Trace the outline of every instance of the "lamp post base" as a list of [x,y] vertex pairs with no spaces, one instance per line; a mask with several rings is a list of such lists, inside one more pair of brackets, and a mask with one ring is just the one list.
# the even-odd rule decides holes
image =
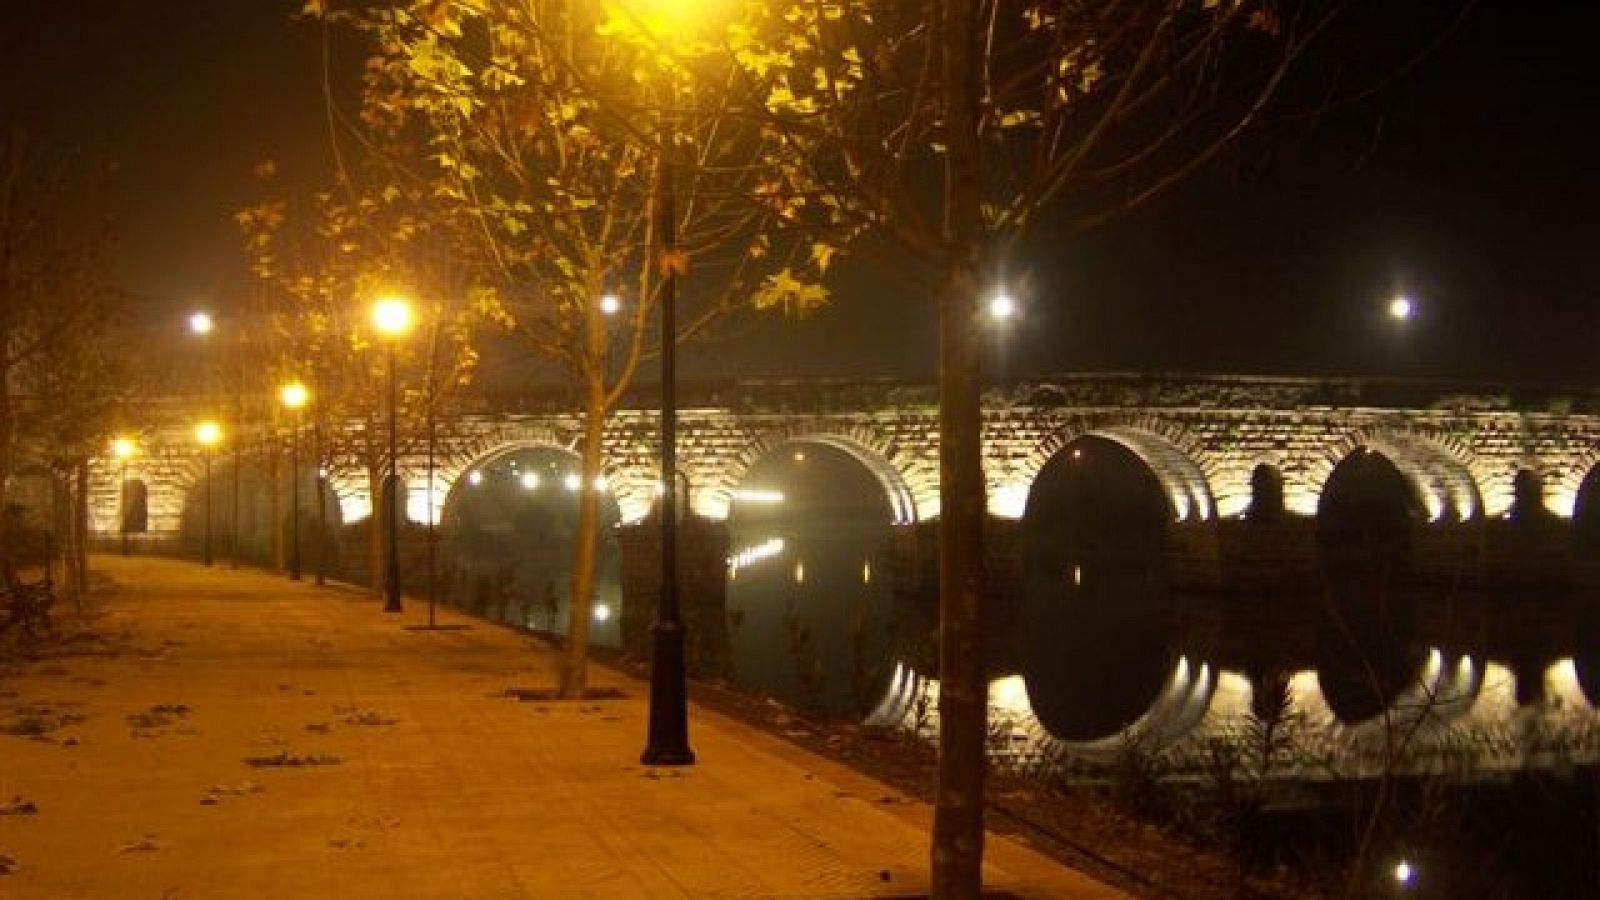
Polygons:
[[649,728],[647,745],[640,758],[642,764],[653,766],[686,766],[695,764],[695,755],[688,745],[686,680],[684,628],[678,622],[656,622],[652,628],[652,660],[649,705]]

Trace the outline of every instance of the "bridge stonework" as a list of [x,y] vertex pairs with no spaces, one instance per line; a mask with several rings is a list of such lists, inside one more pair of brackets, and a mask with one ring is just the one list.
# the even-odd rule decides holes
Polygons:
[[[1542,477],[1548,509],[1569,518],[1581,482],[1600,458],[1600,411],[1593,397],[1547,394],[1514,400],[1504,394],[1450,393],[1441,388],[1328,381],[1081,376],[990,391],[984,405],[984,462],[992,512],[1007,519],[1021,515],[1031,481],[1056,452],[1079,436],[1096,435],[1117,441],[1136,453],[1161,480],[1177,521],[1200,521],[1237,516],[1248,506],[1250,473],[1262,463],[1279,472],[1289,512],[1314,516],[1322,487],[1337,462],[1361,447],[1383,453],[1397,466],[1433,516],[1501,516],[1509,509],[1516,472],[1528,469]],[[861,384],[749,383],[688,392],[679,416],[679,459],[695,512],[721,519],[742,476],[759,458],[788,442],[823,442],[848,450],[877,476],[902,520],[927,520],[938,516],[938,416],[934,393],[928,387],[887,382]],[[439,508],[467,470],[495,456],[526,445],[578,450],[580,419],[570,411],[525,412],[512,409],[472,411],[441,423],[436,447],[434,505]],[[146,428],[146,453],[128,463],[127,477],[146,482],[153,535],[176,533],[187,494],[200,482],[203,459],[180,409],[169,407]],[[605,477],[627,520],[641,518],[654,503],[658,490],[658,418],[650,409],[629,408],[614,414],[603,436]],[[91,528],[115,535],[122,469],[115,459],[99,459],[92,466]],[[329,459],[330,480],[348,524],[370,514],[370,495],[358,460]],[[413,438],[404,443],[400,466],[413,519],[426,518],[426,447]]]
[[[1281,536],[1291,555],[1314,555],[1308,528],[1333,468],[1355,452],[1379,452],[1395,465],[1442,534],[1454,523],[1492,523],[1508,515],[1518,472],[1533,472],[1543,485],[1542,504],[1557,517],[1572,518],[1581,485],[1600,459],[1600,397],[1588,391],[1526,391],[1401,382],[1094,375],[1032,381],[990,390],[984,401],[983,444],[990,513],[1006,520],[1023,516],[1034,479],[1055,456],[1081,436],[1113,439],[1137,455],[1157,477],[1166,496],[1179,553],[1222,560],[1251,553],[1230,529],[1250,505],[1252,475],[1262,464],[1277,472],[1290,521]],[[687,386],[680,389],[679,460],[692,511],[710,520],[725,519],[742,478],[757,461],[791,443],[821,442],[847,451],[877,477],[901,525],[938,517],[938,409],[931,386],[898,382],[793,382]],[[426,484],[426,446],[406,440],[400,462],[408,519],[438,521],[453,489],[473,467],[524,446],[579,450],[580,422],[572,410],[546,398],[499,399],[441,421],[435,445],[435,484]],[[1164,737],[1225,732],[1251,709],[1251,674],[1187,655],[1143,727]],[[1423,686],[1433,715],[1453,726],[1472,721],[1496,734],[1554,728],[1549,719],[1509,725],[1516,705],[1496,679],[1508,670],[1458,647],[1432,651]],[[128,464],[126,476],[146,483],[151,542],[175,537],[204,465],[177,404],[153,418],[144,441],[151,450]],[[659,422],[647,399],[613,414],[603,435],[604,477],[626,523],[644,519],[659,496]],[[1295,671],[1289,682],[1323,739],[1374,746],[1373,734],[1332,720],[1311,672]],[[108,538],[117,534],[122,467],[108,458],[92,465],[91,527]],[[331,459],[326,462],[345,524],[370,516],[370,492],[359,460]],[[1003,678],[995,685],[994,707],[1015,716],[1019,745],[1047,755],[1066,745],[1047,736],[1026,710],[1025,691]],[[892,721],[923,709],[935,682],[907,669],[876,717]],[[1570,713],[1587,706],[1568,658],[1551,663],[1546,694]],[[1592,714],[1582,725],[1600,754],[1600,731]]]

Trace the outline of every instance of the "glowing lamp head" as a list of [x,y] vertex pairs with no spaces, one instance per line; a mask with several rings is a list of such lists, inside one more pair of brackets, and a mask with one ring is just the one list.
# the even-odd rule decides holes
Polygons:
[[137,451],[137,445],[132,439],[124,437],[120,437],[112,440],[111,447],[113,455],[120,460],[125,460],[135,455]]
[[293,382],[281,386],[279,394],[280,401],[285,408],[297,410],[305,406],[309,400],[309,392],[305,385],[299,382]]
[[206,335],[214,331],[215,323],[213,318],[209,313],[202,311],[197,311],[190,315],[187,321],[190,332],[197,335]]
[[687,38],[701,28],[717,11],[717,7],[724,5],[723,0],[629,0],[624,4],[650,33],[663,38]]
[[378,300],[372,308],[371,317],[372,324],[379,334],[389,338],[398,338],[409,332],[412,328],[414,315],[411,304],[403,298],[391,297]]
[[1396,884],[1402,888],[1408,888],[1414,884],[1416,877],[1415,869],[1409,861],[1401,860],[1394,865],[1393,876]]
[[1412,319],[1415,313],[1415,306],[1413,300],[1407,295],[1401,294],[1395,296],[1390,303],[1388,309],[1389,316],[1396,321],[1406,321]]
[[1017,314],[1017,305],[1013,297],[1002,291],[992,296],[988,305],[988,311],[991,319],[997,322],[1003,322],[1011,319]]
[[222,438],[222,430],[220,425],[212,420],[206,420],[201,422],[196,426],[195,433],[196,440],[203,446],[210,447],[219,443]]
[[608,293],[602,296],[599,301],[599,308],[603,315],[612,316],[618,313],[621,308],[621,300],[617,295]]

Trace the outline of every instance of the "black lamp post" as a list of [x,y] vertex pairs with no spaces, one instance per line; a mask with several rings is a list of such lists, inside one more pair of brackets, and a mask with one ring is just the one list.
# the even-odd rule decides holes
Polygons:
[[657,160],[659,246],[657,263],[663,273],[660,314],[661,366],[661,536],[661,586],[656,618],[653,624],[648,736],[640,761],[648,766],[690,766],[696,761],[687,736],[687,705],[684,627],[680,615],[676,518],[677,468],[676,464],[675,325],[677,254],[675,227],[674,171],[668,156],[672,148],[671,121],[663,119],[662,148]]
[[413,316],[410,304],[399,297],[379,300],[373,307],[372,320],[376,329],[385,339],[387,379],[388,455],[385,493],[387,550],[384,612],[398,613],[403,610],[401,599],[401,578],[398,549],[398,508],[400,496],[398,478],[396,341],[410,330]]
[[300,540],[300,461],[299,452],[301,425],[301,411],[310,397],[306,388],[301,382],[292,382],[280,388],[280,399],[283,405],[291,411],[291,463],[290,470],[291,492],[291,540],[289,552],[289,580],[301,581],[302,575]]
[[196,429],[196,438],[203,448],[204,469],[203,518],[203,562],[205,566],[210,567],[214,564],[212,538],[212,461],[214,445],[220,441],[222,435],[220,426],[212,420],[200,422]]
[[127,470],[128,461],[136,451],[136,444],[130,438],[117,438],[112,443],[113,454],[120,461],[119,484],[119,524],[121,556],[130,556],[128,531],[131,506],[129,502]]

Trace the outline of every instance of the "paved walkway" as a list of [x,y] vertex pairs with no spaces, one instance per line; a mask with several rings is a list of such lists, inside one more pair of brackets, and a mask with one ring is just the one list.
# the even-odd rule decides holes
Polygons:
[[[691,709],[691,740],[700,764],[686,769],[648,769],[636,764],[645,731],[644,684],[597,667],[594,682],[622,689],[624,698],[579,704],[519,702],[505,691],[552,687],[555,657],[531,639],[480,622],[457,632],[407,629],[426,620],[419,605],[396,617],[350,588],[318,588],[248,571],[207,570],[183,562],[109,557],[95,561],[117,584],[98,626],[107,643],[85,641],[0,676],[0,874],[4,900],[239,898],[850,898],[915,896],[926,891],[929,810],[879,783],[710,711]],[[988,886],[1035,898],[1108,898],[1122,895],[1006,839],[990,836]],[[441,623],[467,624],[461,617],[442,611]]]

